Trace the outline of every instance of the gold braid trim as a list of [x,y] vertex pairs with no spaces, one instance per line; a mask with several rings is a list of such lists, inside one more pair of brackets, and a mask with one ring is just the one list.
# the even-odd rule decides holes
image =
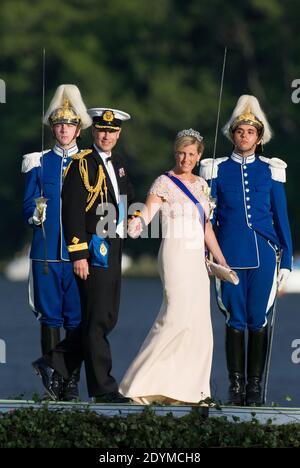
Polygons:
[[81,159],[85,156],[91,153],[92,153],[93,150],[91,149],[85,149],[87,150],[82,150],[78,153],[73,155],[72,158],[72,160],[77,160]]
[[87,191],[88,191],[87,204],[85,211],[87,212],[93,205],[95,201],[100,194],[102,206],[103,206],[103,198],[105,193],[105,199],[107,205],[107,194],[106,177],[101,164],[99,163],[97,176],[95,185],[91,186],[89,182],[88,169],[87,163],[86,159],[80,159],[79,164],[79,169],[82,180]]
[[65,169],[63,173],[63,179],[65,179],[67,175],[73,161],[70,161],[70,163],[68,165]]
[[76,160],[82,159],[85,156],[91,153],[92,153],[93,150],[89,149],[85,149],[87,150],[82,150],[78,153],[72,156],[72,159],[68,165],[65,169],[63,175],[64,180],[67,175],[73,161]]

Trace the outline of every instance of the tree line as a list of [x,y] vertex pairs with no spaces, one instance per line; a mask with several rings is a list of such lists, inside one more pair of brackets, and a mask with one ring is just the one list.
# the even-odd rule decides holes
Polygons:
[[[228,47],[220,121],[221,127],[227,120],[240,94],[254,94],[259,98],[274,131],[274,137],[264,150],[264,156],[282,158],[288,163],[286,188],[295,248],[299,249],[300,216],[297,204],[298,175],[299,167],[298,149],[299,105],[292,100],[293,80],[300,78],[298,29],[299,3],[293,0],[282,3],[278,0],[244,0],[232,3],[215,0],[204,2],[197,0],[156,0],[152,1],[128,0],[113,0],[104,3],[96,0],[67,0],[63,3],[58,0],[2,0],[0,20],[0,77],[6,84],[6,102],[0,104],[1,134],[0,206],[2,221],[0,225],[0,259],[8,258],[30,239],[30,230],[24,228],[21,212],[24,178],[20,171],[22,154],[41,150],[42,88],[42,49],[46,48],[46,108],[56,88],[60,83],[73,83],[78,85],[88,107],[107,106],[121,109],[131,114],[133,118],[124,127],[118,149],[127,162],[139,200],[143,202],[151,182],[173,164],[173,143],[176,133],[183,128],[197,128],[205,137],[205,158],[212,155],[224,46]],[[149,241],[130,242],[127,249],[137,256],[142,250],[156,251],[157,243]],[[230,143],[218,132],[217,156],[228,155],[231,151]],[[90,144],[90,133],[87,129],[80,143],[83,148]],[[45,147],[51,147],[52,139],[50,131],[45,128]]]

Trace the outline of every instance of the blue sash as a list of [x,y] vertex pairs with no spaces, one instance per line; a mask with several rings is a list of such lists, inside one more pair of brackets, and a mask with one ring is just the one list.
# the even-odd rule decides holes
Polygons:
[[199,201],[198,201],[190,191],[185,185],[185,184],[176,177],[171,175],[167,172],[163,174],[173,181],[178,188],[183,191],[183,192],[196,206],[198,210],[199,214],[200,221],[204,231],[205,227],[205,220],[206,216],[203,208]]

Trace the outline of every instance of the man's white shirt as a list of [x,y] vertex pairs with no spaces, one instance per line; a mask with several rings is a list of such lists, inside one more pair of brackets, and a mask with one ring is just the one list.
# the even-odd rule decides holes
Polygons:
[[[102,151],[95,145],[94,146],[101,158],[110,178],[114,191],[116,199],[118,204],[120,203],[120,196],[119,189],[115,172],[113,165],[111,161],[112,160],[107,161],[107,158],[111,157],[111,153],[108,154]],[[125,236],[125,232],[124,219],[117,225],[116,232],[120,238],[124,238]]]

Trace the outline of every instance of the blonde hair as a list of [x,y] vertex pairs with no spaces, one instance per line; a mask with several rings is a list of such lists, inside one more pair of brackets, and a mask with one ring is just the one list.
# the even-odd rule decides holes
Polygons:
[[196,144],[197,150],[198,153],[202,154],[204,150],[204,144],[202,140],[201,143],[198,139],[192,136],[183,136],[175,139],[174,148],[175,153],[176,153],[182,148],[189,145]]

